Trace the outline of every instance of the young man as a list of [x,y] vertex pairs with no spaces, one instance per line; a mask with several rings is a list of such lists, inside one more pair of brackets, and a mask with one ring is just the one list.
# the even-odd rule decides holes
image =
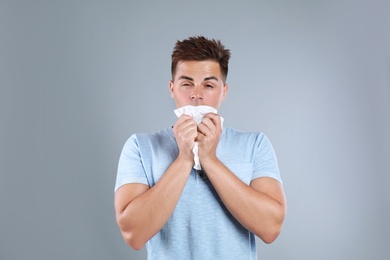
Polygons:
[[[174,126],[153,134],[133,134],[123,148],[119,163],[115,191],[115,211],[118,225],[126,242],[134,249],[140,249],[146,244],[149,259],[257,259],[255,235],[267,243],[274,241],[280,232],[286,211],[286,203],[276,158],[272,145],[263,133],[243,132],[230,128],[222,127],[222,118],[216,113],[207,113],[198,125],[193,118],[186,114],[180,116]],[[202,37],[191,37],[176,43],[172,56],[172,79],[169,86],[171,96],[179,109],[188,106],[201,107],[206,106],[218,110],[228,92],[226,81],[230,52],[219,41]],[[197,145],[197,154],[202,170],[194,169],[194,149]]]

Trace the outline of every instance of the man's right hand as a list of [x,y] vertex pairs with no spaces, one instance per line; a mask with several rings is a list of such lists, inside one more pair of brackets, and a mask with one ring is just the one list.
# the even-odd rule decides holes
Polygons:
[[195,144],[196,139],[198,134],[197,127],[196,123],[191,116],[185,115],[181,115],[177,121],[173,128],[174,135],[178,146],[179,152],[178,158],[179,157],[183,159],[194,161],[194,155],[192,150]]

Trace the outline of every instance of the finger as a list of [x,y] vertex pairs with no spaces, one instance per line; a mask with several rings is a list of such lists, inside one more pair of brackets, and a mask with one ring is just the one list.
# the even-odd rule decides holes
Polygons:
[[220,132],[222,131],[221,126],[220,116],[214,114],[212,115],[205,116],[200,125],[201,127],[199,128],[203,131],[208,131],[202,126],[206,126],[210,131],[218,130],[216,131]]
[[173,127],[174,129],[174,131],[182,129],[187,127],[187,126],[195,124],[196,125],[195,121],[192,118],[192,117],[185,115],[181,115]]
[[204,118],[204,119],[207,118],[209,119],[217,126],[221,124],[221,119],[219,115],[214,113],[209,113],[205,115]]
[[197,135],[197,126],[195,121],[189,116],[185,116],[179,118],[173,129],[175,136],[180,137],[180,139],[184,138],[185,140],[187,136],[193,137],[191,138],[195,139]]
[[199,124],[197,128],[199,132],[205,135],[208,135],[214,128],[215,130],[215,125],[213,123],[210,119],[203,119],[203,121]]
[[205,138],[205,135],[203,133],[199,132],[198,131],[196,139],[194,140],[201,143]]
[[191,119],[193,120],[191,116],[183,114],[183,115],[180,116],[177,121],[175,125],[179,125],[186,121]]

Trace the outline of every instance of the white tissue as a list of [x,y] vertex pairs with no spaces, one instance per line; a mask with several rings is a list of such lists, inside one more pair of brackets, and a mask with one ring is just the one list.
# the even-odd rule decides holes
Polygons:
[[[191,116],[198,125],[201,123],[205,115],[209,113],[213,113],[217,114],[217,110],[215,108],[208,106],[195,106],[187,105],[189,106],[184,106],[174,110],[174,114],[175,113],[177,117],[179,117],[184,114],[187,115]],[[201,166],[199,161],[198,152],[198,144],[196,141],[195,144],[193,148],[194,158],[194,163],[195,161],[193,168],[197,170],[201,170]],[[223,125],[223,119],[221,116],[221,128]]]

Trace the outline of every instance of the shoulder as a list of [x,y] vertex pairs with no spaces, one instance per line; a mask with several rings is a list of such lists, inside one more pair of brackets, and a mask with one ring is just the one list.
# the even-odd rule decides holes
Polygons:
[[224,128],[223,133],[221,136],[221,139],[224,146],[236,149],[246,150],[250,150],[254,152],[261,150],[273,150],[272,144],[270,140],[265,133],[261,132],[247,131],[243,131],[232,128]]
[[143,143],[148,142],[146,143],[152,142],[156,142],[160,140],[165,140],[170,137],[173,137],[173,133],[171,129],[172,128],[167,128],[160,131],[152,133],[134,133],[130,136],[126,142],[127,143]]
[[239,130],[232,128],[225,128],[223,129],[223,133],[222,135],[225,139],[235,141],[242,141],[246,140],[247,141],[260,142],[263,140],[268,140],[267,136],[262,132],[244,131]]
[[124,150],[150,150],[166,148],[174,145],[175,141],[172,129],[171,128],[167,128],[160,131],[152,133],[133,133],[126,141],[124,146]]

